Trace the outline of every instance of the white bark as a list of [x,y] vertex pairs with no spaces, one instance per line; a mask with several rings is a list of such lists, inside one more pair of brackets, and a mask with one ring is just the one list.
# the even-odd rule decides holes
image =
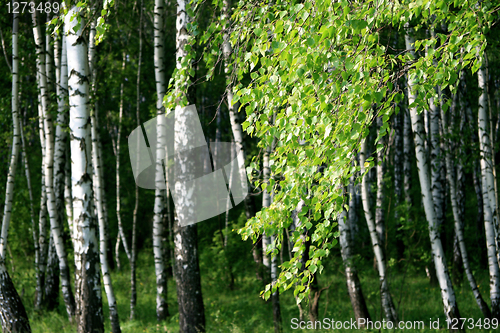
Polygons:
[[[468,255],[465,245],[463,230],[463,222],[460,217],[457,196],[455,175],[452,171],[453,169],[451,151],[451,145],[448,140],[445,140],[445,160],[447,171],[448,169],[447,176],[448,185],[450,192],[450,197],[455,225],[455,233],[458,243],[463,265],[472,291],[477,303],[485,318],[490,318],[491,313],[488,307],[482,297],[475,279],[469,264]],[[452,135],[452,128],[447,123],[445,112],[441,108],[441,116],[443,129],[446,130],[448,135]],[[456,97],[455,95],[451,110],[454,110],[456,105]]]
[[[340,234],[339,239],[341,250],[341,254],[345,270],[346,280],[347,287],[352,307],[357,321],[361,318],[370,319],[370,318],[362,290],[361,284],[358,277],[357,270],[354,264],[353,259],[352,250],[351,252],[352,244],[350,222],[347,217],[347,213],[344,209],[338,219],[339,230]],[[354,197],[351,193],[350,201],[354,201]],[[358,324],[362,327],[365,325]]]
[[[193,161],[183,156],[175,160],[175,170],[183,170],[180,174],[176,174],[175,195],[179,198],[176,217],[174,225],[175,255],[175,270],[177,289],[177,296],[179,308],[179,324],[181,332],[192,332],[205,331],[205,314],[201,286],[201,280],[198,260],[197,239],[197,225],[180,226],[180,221],[195,221],[194,214],[196,203],[189,186],[186,182],[190,172],[194,169]],[[190,139],[194,137],[193,128],[187,124],[195,116],[191,113],[196,112],[196,108],[190,107],[181,108],[179,100],[175,110],[174,133],[175,137],[174,144],[174,151],[178,152],[191,148]],[[186,10],[187,0],[177,0],[176,37],[176,68],[181,70],[183,61],[189,55],[186,47],[189,37],[187,26],[191,19]],[[188,93],[188,76],[184,76],[181,82],[176,82],[180,94],[187,97]]]
[[[163,167],[161,159],[156,161],[155,185],[156,183],[154,208],[153,229],[153,250],[154,254],[157,292],[156,299],[156,307],[157,319],[160,321],[165,319],[169,314],[167,300],[167,278],[165,275],[165,262],[162,239],[163,233],[163,217],[165,204],[166,190],[162,189],[165,187],[163,173]],[[154,15],[154,59],[157,101],[156,105],[158,118],[157,127],[157,147],[151,147],[157,150],[156,156],[162,156],[161,152],[165,150],[163,132],[162,130],[164,114],[163,100],[166,90],[166,85],[164,61],[164,34],[163,25],[165,14],[164,1],[160,0],[155,0]]]
[[362,177],[361,192],[363,208],[369,231],[373,249],[376,259],[379,276],[382,308],[384,313],[385,320],[390,321],[395,325],[398,321],[397,315],[389,289],[386,273],[386,265],[383,251],[376,228],[375,222],[372,214],[369,199],[367,175],[365,175],[365,164],[367,147],[366,138],[362,143],[360,155],[360,164]]
[[[118,223],[118,227],[122,243],[127,257],[130,262],[131,256],[130,251],[127,240],[124,233],[123,225],[121,215],[121,197],[120,168],[120,161],[121,139],[122,125],[124,102],[124,82],[122,81],[120,88],[119,116],[118,125],[118,131],[116,145],[116,211]],[[124,51],[122,54],[122,74],[125,69],[126,59],[126,55]]]
[[54,165],[54,150],[58,147],[54,147],[54,129],[50,112],[48,113],[49,99],[47,87],[45,59],[41,27],[39,26],[36,11],[32,14],[33,24],[33,32],[37,49],[37,69],[40,73],[38,83],[38,87],[40,92],[43,117],[45,141],[44,170],[44,175],[46,195],[47,209],[50,221],[51,235],[54,239],[54,243],[59,261],[59,265],[62,291],[67,313],[70,320],[72,319],[75,313],[75,305],[70,283],[69,267],[67,261],[67,257],[65,248],[57,209],[53,183]]
[[13,136],[11,156],[7,178],[4,209],[2,223],[0,238],[0,258],[5,258],[5,251],[7,247],[8,228],[10,223],[13,197],[14,191],[14,184],[18,158],[20,150],[21,142],[20,138],[18,106],[18,90],[19,86],[18,82],[19,78],[18,69],[19,71],[18,48],[18,28],[19,16],[14,14],[12,41],[12,91],[11,95],[13,130]]
[[[412,124],[412,128],[414,135],[414,141],[417,164],[422,196],[422,200],[428,224],[430,240],[437,278],[440,286],[444,309],[447,320],[460,317],[454,291],[448,271],[446,260],[438,230],[437,220],[432,196],[430,175],[429,177],[427,156],[424,150],[424,131],[420,115],[417,112],[416,106],[409,108]],[[414,77],[410,76],[408,79],[408,101],[409,105],[413,104],[416,99],[416,85]],[[413,57],[415,57],[413,49],[414,40],[410,33],[408,26],[406,26],[407,31],[405,37],[406,49],[410,51]]]
[[478,130],[480,153],[481,178],[483,199],[483,207],[489,269],[490,277],[490,295],[492,316],[499,319],[500,313],[500,273],[499,269],[500,253],[497,213],[494,182],[495,182],[492,169],[491,149],[487,105],[487,89],[486,91],[487,80],[484,63],[478,71],[478,86],[481,91],[478,102],[479,106],[478,113]]
[[[93,177],[94,201],[96,205],[99,231],[99,256],[103,283],[107,298],[112,332],[117,333],[121,332],[115,295],[111,279],[109,265],[107,256],[108,248],[108,238],[107,229],[104,211],[104,204],[103,200],[104,194],[104,190],[102,184],[103,175],[102,174],[102,161],[99,153],[98,136],[98,130],[96,122],[95,110],[90,110],[91,128],[92,151],[93,173]],[[89,73],[92,73],[91,79],[93,96],[95,96],[96,88],[96,84],[95,55],[95,36],[96,30],[94,21],[92,21],[90,26],[89,45]]]
[[85,25],[81,17],[81,28],[75,33],[73,29],[78,22],[76,18],[70,23],[70,17],[79,10],[73,7],[65,17],[64,31],[67,35],[67,52],[69,79],[68,78],[69,93],[71,141],[73,213],[75,232],[76,297],[78,333],[95,332],[104,332],[100,276],[99,271],[98,242],[96,234],[96,223],[93,213],[92,168],[91,139],[88,104],[89,93],[88,80],[88,59],[87,48],[81,36],[83,28]]

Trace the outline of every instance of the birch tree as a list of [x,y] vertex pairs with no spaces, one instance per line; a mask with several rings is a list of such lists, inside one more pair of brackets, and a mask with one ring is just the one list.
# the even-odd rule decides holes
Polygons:
[[[362,318],[367,319],[363,322],[370,320],[370,316],[368,310],[363,293],[361,284],[358,277],[357,270],[353,261],[350,222],[347,217],[347,213],[344,209],[338,219],[339,231],[339,241],[341,250],[341,254],[345,270],[347,288],[354,314],[360,328],[366,327],[358,322]],[[350,200],[354,200],[354,198],[351,194]]]
[[76,300],[76,309],[78,329],[78,333],[95,332],[104,332],[98,250],[98,244],[93,206],[91,144],[91,129],[89,125],[89,111],[87,106],[89,97],[88,76],[88,58],[87,47],[82,38],[82,32],[85,25],[82,17],[78,17],[79,11],[75,6],[69,10],[65,18],[64,31],[67,36],[67,53],[69,77],[68,81],[69,93],[71,142],[72,172],[73,215],[75,232]]
[[9,172],[7,177],[6,196],[2,226],[2,230],[0,242],[0,320],[3,332],[31,332],[28,318],[25,309],[5,266],[4,260],[7,241],[8,228],[11,212],[16,166],[21,144],[20,135],[20,127],[18,111],[18,90],[19,70],[18,47],[18,38],[19,14],[14,13],[13,18],[12,41],[12,94],[11,98],[12,108],[13,130],[13,138],[11,158],[9,168]]
[[[179,311],[179,319],[180,333],[205,332],[205,313],[202,294],[200,272],[198,260],[197,235],[197,224],[184,226],[180,225],[180,220],[195,221],[194,217],[188,214],[194,214],[195,201],[192,194],[188,193],[187,178],[194,166],[191,160],[184,158],[178,158],[175,166],[176,170],[184,170],[181,174],[176,176],[175,192],[177,197],[181,199],[183,216],[179,216],[179,208],[175,217],[174,225],[175,259],[175,270]],[[187,10],[188,0],[177,0],[176,39],[176,60],[175,93],[177,94],[175,112],[174,133],[175,137],[174,144],[174,151],[178,152],[191,148],[189,138],[195,137],[192,129],[188,124],[196,109],[190,108],[184,108],[180,105],[188,105],[190,101],[188,95],[188,90],[191,82],[190,77],[191,62],[193,58],[192,50],[187,47],[192,42],[188,27],[192,20]]]
[[[67,312],[71,321],[75,314],[75,303],[73,293],[71,289],[69,269],[66,252],[62,236],[60,222],[56,205],[56,195],[54,191],[54,158],[61,155],[55,155],[55,151],[60,152],[59,146],[54,147],[54,128],[51,115],[48,110],[49,104],[49,98],[47,88],[45,58],[42,31],[37,18],[37,10],[32,13],[33,25],[33,32],[37,49],[37,69],[40,73],[38,83],[41,99],[41,105],[43,116],[43,123],[45,144],[44,167],[44,174],[47,208],[50,222],[51,236],[53,239],[59,261],[59,267],[62,292]],[[55,165],[59,166],[61,162],[57,160]],[[63,144],[59,139],[56,144]]]
[[499,239],[496,216],[497,212],[493,171],[491,161],[491,152],[487,96],[487,80],[484,60],[477,73],[478,81],[478,85],[480,92],[478,103],[478,131],[480,154],[481,182],[482,186],[483,208],[488,260],[490,279],[490,288],[491,310],[493,318],[500,318],[500,277],[499,264],[500,260],[499,243]]
[[[224,71],[226,78],[227,87],[226,88],[227,102],[231,127],[232,132],[237,152],[243,152],[242,154],[238,154],[238,161],[239,165],[245,165],[245,161],[246,157],[245,148],[243,144],[243,131],[240,123],[238,119],[237,111],[239,108],[240,103],[237,102],[233,104],[233,85],[231,84],[230,59],[233,50],[229,38],[231,26],[231,0],[223,0],[222,15],[221,19],[224,25],[223,45],[222,43],[224,62]],[[259,273],[262,260],[260,252],[256,247],[252,247],[252,253],[256,266],[256,270],[257,278],[261,278]],[[254,214],[250,196],[246,196],[244,200],[246,218],[250,219]],[[239,168],[239,178],[242,183],[247,183],[247,177],[244,168]]]
[[[156,280],[156,312],[158,321],[166,319],[169,315],[167,300],[167,278],[165,274],[165,262],[162,237],[163,237],[163,217],[165,204],[164,199],[166,195],[163,173],[163,167],[160,160],[156,160],[155,186],[156,184],[155,195],[153,225],[153,248],[155,264]],[[166,86],[164,60],[164,18],[165,16],[164,1],[159,0],[155,0],[154,13],[154,60],[157,100],[156,104],[157,114],[161,118],[164,113],[163,100],[166,90]],[[163,145],[163,137],[162,122],[158,120],[157,127],[157,147],[153,147],[157,150],[156,156],[161,156],[161,152],[165,149]]]
[[[99,234],[99,258],[104,288],[107,298],[112,332],[117,333],[121,332],[115,296],[110,274],[108,259],[107,255],[108,251],[108,240],[107,227],[105,218],[103,197],[105,196],[102,184],[103,175],[102,174],[103,167],[98,145],[99,139],[97,132],[98,132],[95,110],[97,107],[97,101],[93,101],[89,105],[95,104],[90,111],[92,151],[93,178],[94,200],[97,210],[97,214]],[[92,94],[95,99],[97,86],[96,88],[97,72],[95,66],[95,41],[96,25],[93,20],[90,24],[89,45],[89,53],[88,57],[89,63],[89,72]]]
[[376,228],[375,222],[371,210],[369,199],[367,176],[365,173],[365,164],[366,158],[367,144],[366,139],[362,142],[360,154],[360,162],[362,178],[361,187],[362,200],[363,208],[369,231],[373,249],[375,254],[380,284],[380,288],[381,302],[385,320],[390,321],[395,325],[397,324],[398,320],[397,315],[389,289],[386,273],[386,263],[384,254]]
[[[455,225],[455,232],[462,261],[471,289],[478,305],[485,318],[490,318],[491,314],[490,310],[484,301],[479,290],[478,286],[471,269],[468,258],[468,253],[465,244],[463,230],[463,222],[460,217],[457,195],[457,184],[453,171],[450,141],[449,140],[445,140],[445,160],[447,171],[447,180],[450,193],[450,197]],[[447,130],[448,137],[452,136],[452,127],[448,125],[446,115],[442,107],[441,110],[441,118],[443,126],[443,129]],[[455,111],[457,95],[455,95],[453,99],[451,111]]]
[[[135,319],[135,308],[137,300],[136,283],[136,270],[137,244],[136,238],[137,218],[139,207],[139,188],[136,183],[135,188],[135,201],[133,213],[132,230],[131,253],[131,260],[130,262],[131,266],[130,281],[131,285],[130,308],[130,319]],[[137,126],[140,126],[140,87],[141,73],[142,51],[143,38],[142,34],[143,6],[143,1],[141,0],[140,5],[139,36],[139,50],[138,65],[136,85],[136,122]]]
[[[460,317],[454,291],[448,271],[446,260],[438,230],[436,215],[431,190],[431,181],[428,169],[428,161],[424,149],[424,132],[420,114],[417,113],[417,109],[415,102],[417,96],[415,78],[415,73],[410,72],[408,75],[408,100],[414,140],[415,151],[423,204],[428,225],[430,240],[437,278],[440,286],[444,309],[447,320]],[[406,23],[405,27],[406,31],[405,38],[406,48],[410,53],[413,58],[415,58],[414,46],[414,39],[412,35],[412,30]]]
[[11,98],[12,108],[13,133],[12,148],[5,192],[5,200],[0,239],[0,257],[5,259],[5,251],[7,247],[7,240],[8,232],[11,216],[13,196],[14,194],[14,184],[18,159],[21,146],[19,123],[18,96],[19,80],[18,39],[18,27],[19,17],[16,12],[13,21],[12,44],[12,94]]

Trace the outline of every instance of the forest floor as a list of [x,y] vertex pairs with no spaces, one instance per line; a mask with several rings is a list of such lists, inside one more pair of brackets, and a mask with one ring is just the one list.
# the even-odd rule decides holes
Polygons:
[[[273,332],[273,323],[271,305],[260,298],[261,284],[254,276],[253,270],[249,268],[244,274],[236,275],[234,290],[229,290],[227,278],[221,278],[208,266],[201,264],[203,293],[206,318],[207,332]],[[138,258],[136,320],[129,321],[130,270],[127,264],[111,275],[117,299],[122,331],[126,333],[153,332],[178,332],[178,318],[175,283],[173,278],[169,277],[168,288],[169,319],[157,324],[155,306],[156,290],[153,257],[143,251]],[[391,291],[401,321],[423,321],[426,327],[422,330],[406,329],[405,332],[436,332],[429,328],[429,321],[440,320],[440,330],[446,331],[439,288],[430,286],[424,273],[406,272],[392,272]],[[49,315],[37,313],[33,309],[34,289],[34,269],[29,269],[30,263],[17,260],[15,270],[11,275],[27,310],[33,332],[52,332],[63,333],[76,331],[76,327],[68,322],[61,296],[58,309]],[[330,287],[321,296],[319,311],[320,320],[327,318],[336,321],[350,321],[354,316],[349,299],[341,266],[328,270],[319,279],[321,288],[330,283]],[[365,267],[360,275],[364,293],[372,320],[381,320],[380,300],[378,290],[378,277],[372,267]],[[294,329],[293,318],[298,318],[298,310],[293,297],[293,291],[289,290],[280,296],[284,332],[354,332],[360,330],[352,329],[325,329],[307,330]],[[476,321],[482,317],[465,279],[461,286],[455,288],[460,312],[463,317],[472,318]],[[478,284],[485,300],[489,305],[488,279],[487,272],[477,273]],[[106,332],[110,332],[106,297],[103,290],[103,305],[106,322]],[[467,332],[492,332],[497,331],[475,328]],[[403,330],[382,330],[382,332],[403,332]],[[379,332],[379,330],[367,330],[367,332]],[[125,257],[122,263],[126,263]]]

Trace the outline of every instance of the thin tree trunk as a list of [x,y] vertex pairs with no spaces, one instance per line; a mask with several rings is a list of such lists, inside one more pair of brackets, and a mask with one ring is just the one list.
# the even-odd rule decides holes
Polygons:
[[[276,282],[277,274],[277,269],[276,256],[267,254],[267,250],[268,246],[275,243],[275,235],[269,236],[263,235],[262,241],[263,247],[263,263],[266,270],[265,277],[266,275],[266,283],[270,283],[274,286]],[[277,333],[283,331],[281,316],[281,311],[279,301],[279,294],[277,290],[271,294],[273,314],[274,330]],[[270,156],[272,149],[269,145],[264,153],[263,164],[263,169],[264,183],[269,184],[269,180],[271,176],[270,165]],[[263,208],[268,207],[271,205],[273,198],[273,193],[269,193],[265,188],[263,194],[263,201],[262,206]]]
[[18,90],[19,86],[18,82],[19,78],[18,39],[18,26],[19,18],[18,14],[14,14],[12,38],[12,91],[11,96],[12,108],[13,136],[11,156],[7,178],[4,209],[2,223],[0,238],[0,257],[5,259],[5,252],[7,245],[8,230],[11,218],[11,214],[14,189],[14,184],[18,159],[21,146],[18,102]]
[[[121,198],[120,167],[121,134],[122,130],[122,126],[124,103],[124,84],[123,79],[120,85],[119,119],[118,122],[118,132],[116,142],[116,211],[118,223],[118,227],[121,240],[124,249],[128,259],[131,260],[131,256],[129,247],[125,235],[121,215]],[[122,65],[121,72],[123,73],[125,69],[126,59],[126,55],[125,50],[122,54]]]
[[367,146],[366,138],[362,143],[360,155],[360,162],[362,177],[362,202],[373,248],[375,255],[379,276],[380,286],[381,302],[385,320],[390,321],[395,325],[397,324],[398,320],[396,312],[389,289],[386,273],[386,266],[384,252],[381,246],[374,219],[373,218],[370,206],[369,197],[367,176],[365,174],[365,165]]
[[[40,202],[39,221],[38,225],[39,229],[38,235],[40,239],[38,239],[40,255],[39,265],[40,283],[40,289],[41,293],[36,295],[35,306],[41,307],[44,299],[44,290],[45,276],[47,257],[46,227],[47,221],[46,193],[45,188],[45,176],[44,178],[45,170],[44,160],[42,157],[41,166],[41,187]],[[41,110],[40,96],[38,93],[39,105],[38,103],[39,125],[39,134],[41,145],[42,156],[45,156],[45,138],[43,126],[43,114]],[[38,73],[36,77],[40,77]],[[50,240],[50,233],[49,238]]]
[[[350,221],[346,218],[347,212],[343,210],[339,218],[339,229],[340,235],[339,240],[341,249],[341,253],[346,275],[346,280],[348,292],[355,317],[358,322],[362,318],[367,319],[363,322],[370,320],[370,316],[366,304],[362,290],[362,287],[358,277],[357,270],[354,264],[351,251],[352,245],[350,225]],[[359,324],[360,328],[365,328],[365,325]],[[349,200],[355,200],[352,195]]]
[[75,244],[73,220],[73,211],[72,194],[71,187],[72,187],[71,180],[71,164],[70,147],[70,143],[67,138],[65,145],[65,160],[64,171],[65,175],[64,186],[64,194],[65,208],[68,226],[73,246],[73,248]]
[[[222,19],[226,19],[226,24],[223,37],[224,72],[225,72],[227,85],[226,90],[230,122],[235,144],[238,155],[238,161],[239,165],[245,165],[246,154],[243,144],[243,132],[236,113],[239,107],[239,101],[233,105],[233,85],[230,76],[231,74],[229,69],[230,63],[230,59],[232,52],[232,48],[229,39],[230,32],[231,4],[230,0],[223,0]],[[257,247],[256,246],[252,248],[252,253],[256,266],[256,275],[259,280],[263,279],[260,273],[262,264],[262,258]],[[247,220],[253,217],[254,214],[250,196],[246,196],[244,200],[245,212]],[[242,184],[247,184],[247,176],[244,168],[239,168],[240,172],[239,176]]]
[[5,250],[7,246],[7,241],[8,227],[10,220],[16,166],[20,148],[20,125],[18,115],[18,81],[19,77],[18,72],[19,68],[18,51],[18,34],[19,14],[13,13],[13,19],[12,42],[12,107],[13,129],[14,134],[11,158],[7,180],[6,195],[0,243],[0,318],[3,332],[31,332],[28,317],[24,307],[4,264]]
[[74,6],[65,17],[64,31],[67,36],[67,51],[69,80],[70,129],[72,133],[71,138],[72,174],[73,212],[76,234],[75,232],[76,298],[78,333],[97,332],[104,332],[99,262],[98,244],[96,232],[96,221],[93,215],[94,211],[93,206],[91,146],[92,145],[90,129],[87,125],[90,114],[87,107],[89,98],[88,75],[88,57],[87,48],[82,37],[82,30],[85,25],[81,17],[81,27],[76,32],[72,29],[78,24],[76,18],[70,23],[70,17],[78,14],[78,9]]
[[[384,188],[384,179],[383,181],[384,173],[384,149],[380,149],[377,153],[377,165],[376,169],[377,185],[376,199],[375,214],[375,224],[378,237],[385,258],[385,250],[386,238],[385,231],[384,212],[383,208]],[[382,117],[377,117],[377,127],[378,129],[382,127],[383,123]],[[384,145],[385,143],[385,137],[381,137],[377,144]]]
[[[451,172],[452,168],[451,146],[448,139],[445,142],[445,161],[448,172],[447,173],[447,179],[450,192],[450,197],[455,225],[455,234],[457,239],[461,257],[466,274],[471,288],[477,303],[485,318],[490,318],[491,314],[490,310],[482,297],[475,279],[469,266],[468,255],[465,245],[463,230],[463,223],[460,217],[457,200],[456,189],[456,183],[453,172]],[[443,129],[447,130],[448,135],[452,135],[451,127],[448,126],[446,116],[441,108],[441,118],[443,126]],[[456,104],[456,97],[455,95],[452,105],[451,111],[454,111]]]
[[[164,177],[162,161],[159,158],[164,150],[163,140],[164,141],[162,126],[164,121],[157,121],[157,147],[152,148],[157,150],[157,154],[158,160],[156,161],[154,214],[153,223],[153,247],[155,264],[156,280],[156,313],[158,322],[166,319],[169,315],[167,299],[167,277],[165,273],[165,261],[163,247],[163,217],[165,205],[166,190],[164,189],[166,185]],[[163,23],[165,16],[164,1],[159,0],[155,0],[154,15],[154,60],[157,100],[156,104],[158,119],[163,120],[164,114],[163,100],[166,90],[166,86],[164,60],[164,30]]]
[[[427,156],[424,151],[423,137],[424,133],[420,115],[417,112],[417,106],[409,108],[411,117],[418,171],[421,188],[422,199],[426,216],[429,226],[429,234],[437,278],[440,286],[444,309],[447,320],[451,320],[455,318],[460,318],[458,307],[456,300],[454,291],[448,271],[446,260],[438,230],[436,215],[431,190],[431,180],[429,176]],[[416,100],[416,86],[414,77],[408,77],[408,102],[411,106]],[[406,24],[405,29],[407,30],[405,35],[406,49],[410,51],[411,55],[415,58],[415,54],[413,50],[414,38],[409,34],[413,32]]]
[[395,131],[394,148],[394,195],[395,197],[394,208],[395,227],[397,258],[399,260],[403,258],[405,248],[403,240],[403,232],[401,229],[401,206],[403,190],[403,161],[405,158],[403,155],[403,140],[404,133],[402,132],[403,128],[404,114],[405,112],[404,101],[398,104],[400,109],[399,113],[394,115],[394,127]]
[[[108,302],[110,322],[113,333],[120,333],[121,331],[115,295],[111,279],[107,254],[108,252],[108,238],[107,229],[104,211],[103,199],[105,195],[102,183],[103,176],[102,173],[103,167],[98,145],[99,139],[97,132],[99,131],[96,123],[95,109],[97,108],[97,101],[92,101],[89,105],[95,104],[95,108],[90,110],[92,148],[93,176],[94,202],[96,206],[99,232],[99,255],[102,278]],[[89,44],[89,70],[91,85],[91,92],[93,98],[96,94],[96,76],[97,72],[95,68],[95,43],[96,25],[93,20],[90,25]]]
[[35,256],[35,273],[36,277],[35,298],[35,309],[39,310],[41,307],[43,296],[43,292],[42,288],[43,284],[43,277],[40,272],[40,249],[39,242],[38,227],[35,216],[33,204],[33,193],[32,189],[29,162],[26,151],[26,145],[24,136],[22,123],[20,123],[20,131],[22,147],[22,156],[24,164],[25,170],[26,179],[30,203],[30,211],[31,223]]
[[[135,308],[137,300],[136,285],[136,237],[137,237],[136,233],[137,217],[139,206],[139,188],[136,183],[135,188],[135,203],[133,213],[132,230],[131,259],[130,263],[131,267],[131,274],[130,278],[131,282],[130,311],[130,318],[132,321],[135,317]],[[141,0],[140,7],[139,34],[139,49],[138,66],[136,86],[136,120],[137,126],[140,126],[140,85],[141,73],[142,51],[142,46],[143,42],[142,37],[143,0]]]
[[[59,146],[54,147],[54,129],[51,115],[48,110],[49,104],[45,67],[45,58],[43,50],[43,45],[42,30],[38,23],[37,12],[32,13],[33,25],[33,30],[35,41],[37,48],[37,68],[40,73],[38,84],[40,92],[44,126],[45,142],[44,171],[45,185],[47,200],[47,209],[50,221],[51,231],[51,235],[54,239],[54,243],[59,261],[59,266],[62,292],[69,319],[72,320],[75,314],[75,302],[70,283],[70,275],[66,252],[62,235],[62,231],[57,209],[53,183],[54,165],[54,158],[59,156],[55,156],[55,151],[60,152]],[[56,165],[60,164],[60,160],[56,160]],[[60,145],[60,141],[55,142]]]
[[487,83],[487,78],[485,72],[484,62],[478,72],[478,86],[481,91],[478,102],[479,106],[478,113],[478,130],[480,153],[481,176],[484,218],[488,256],[488,260],[490,276],[490,293],[492,317],[500,319],[500,291],[499,252],[499,242],[496,215],[496,203],[494,183],[495,181],[492,170],[491,159],[491,149],[488,124],[487,97],[487,91],[486,87]]

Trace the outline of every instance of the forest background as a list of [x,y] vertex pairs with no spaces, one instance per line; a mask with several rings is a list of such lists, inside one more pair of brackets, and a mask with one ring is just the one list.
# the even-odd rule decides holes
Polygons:
[[[500,136],[500,87],[497,1],[238,1],[116,1],[70,3],[38,2],[14,12],[15,2],[1,1],[0,27],[2,48],[0,103],[0,169],[2,230],[0,240],[0,309],[3,332],[79,332],[198,331],[245,332],[292,331],[291,318],[309,321],[360,319],[425,322],[440,319],[442,329],[492,332],[500,319],[500,238],[497,167]],[[143,122],[190,104],[196,105],[207,142],[234,141],[245,157],[250,195],[238,207],[190,227],[180,227],[170,193],[159,188],[147,190],[136,187],[128,154],[128,134]]]

